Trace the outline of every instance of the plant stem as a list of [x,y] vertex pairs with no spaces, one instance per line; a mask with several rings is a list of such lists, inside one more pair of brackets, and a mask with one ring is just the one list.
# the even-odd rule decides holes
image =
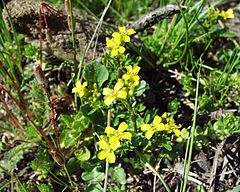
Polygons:
[[64,165],[64,169],[66,173],[67,177],[72,188],[73,188],[73,184],[70,176],[67,169],[65,163]]
[[100,27],[103,21],[103,19],[107,11],[111,4],[112,0],[109,0],[109,1],[103,12],[101,17],[97,25],[95,30],[89,43],[86,50],[86,55],[88,51],[96,35],[96,34]]
[[167,192],[171,192],[171,191],[167,184],[159,173],[147,162],[146,161],[145,166],[148,167],[157,177],[158,175],[158,177],[164,186],[167,191]]
[[[70,14],[71,27],[72,39],[72,43],[74,56],[73,60],[74,58],[74,73],[76,79],[77,73],[77,64],[76,51],[76,47],[75,32],[74,21],[73,17],[72,6],[71,0],[69,0]],[[69,15],[68,16],[69,18]]]
[[[104,184],[104,188],[103,192],[106,192],[107,190],[108,175],[109,167],[109,163],[107,158],[106,157],[105,172],[105,177]],[[111,124],[111,111],[109,108],[107,115],[107,126],[110,126]]]
[[104,187],[103,192],[106,192],[107,190],[108,174],[109,168],[109,163],[107,158],[106,161],[105,170],[105,174]]
[[23,129],[21,125],[18,121],[14,114],[12,113],[8,106],[3,97],[4,97],[0,88],[0,99],[2,103],[2,104],[10,118],[13,125],[18,129],[24,130]]
[[15,81],[14,79],[3,65],[4,64],[0,63],[0,66],[6,74],[11,81],[13,86],[16,90],[18,94],[18,95],[23,103],[26,111],[27,111],[28,114],[30,114],[30,111],[29,106],[27,102],[24,98],[22,93],[21,92],[19,87]]
[[133,125],[134,132],[137,133],[136,119],[135,109],[133,108],[132,107],[131,118]]
[[191,159],[192,155],[193,145],[195,135],[196,123],[197,110],[198,102],[198,93],[199,89],[200,73],[201,65],[198,72],[197,81],[196,90],[195,99],[194,110],[193,121],[191,129],[191,134],[188,140],[188,144],[187,149],[184,162],[188,161],[187,162],[184,167],[183,174],[183,178],[184,180],[182,185],[181,186],[181,192],[185,192],[186,190],[186,189],[188,178],[189,173],[190,169]]

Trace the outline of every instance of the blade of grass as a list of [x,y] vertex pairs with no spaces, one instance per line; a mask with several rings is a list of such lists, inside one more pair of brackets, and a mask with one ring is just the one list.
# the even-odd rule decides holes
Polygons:
[[[16,32],[15,28],[11,19],[10,13],[9,12],[4,1],[2,0],[3,5],[6,10],[8,19],[9,19],[9,22],[11,26],[13,33],[13,44],[14,42],[16,43],[17,51],[17,59],[18,57],[17,67],[21,75],[23,76],[22,60],[22,58],[21,45],[19,41],[17,32]],[[5,31],[9,29],[5,28],[6,29]]]
[[183,178],[183,182],[181,182],[181,192],[185,192],[186,190],[187,183],[188,179],[188,177],[190,170],[191,159],[192,157],[193,145],[195,134],[196,124],[196,120],[198,108],[198,93],[199,89],[200,75],[201,66],[200,66],[198,71],[197,78],[196,90],[195,97],[194,110],[193,121],[190,132],[191,133],[187,143],[186,152],[184,162]]

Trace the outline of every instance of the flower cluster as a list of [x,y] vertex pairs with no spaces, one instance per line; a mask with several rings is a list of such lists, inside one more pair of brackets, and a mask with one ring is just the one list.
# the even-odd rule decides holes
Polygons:
[[106,39],[107,48],[109,49],[111,57],[115,57],[116,56],[124,53],[126,49],[125,48],[124,46],[126,42],[130,42],[130,35],[132,35],[136,33],[137,32],[133,29],[130,29],[126,30],[126,27],[118,27],[119,31],[120,32],[113,32],[111,40],[108,36]]
[[104,102],[107,106],[111,105],[114,100],[121,99],[126,99],[127,95],[127,92],[123,89],[124,85],[124,83],[122,79],[119,79],[115,85],[113,89],[107,88],[103,88],[103,95],[105,95],[106,96]]
[[225,20],[229,19],[233,19],[234,17],[233,9],[229,8],[231,9],[226,10],[228,11],[221,10],[220,16]]
[[129,96],[133,96],[134,95],[134,91],[137,86],[139,86],[140,82],[140,78],[138,74],[140,70],[140,67],[138,66],[130,66],[130,65],[125,67],[127,71],[127,73],[123,74],[122,79],[124,80],[125,86],[126,86],[128,90],[128,94]]
[[80,98],[87,97],[88,97],[88,100],[93,101],[93,102],[97,100],[97,98],[101,95],[98,91],[98,88],[96,83],[93,84],[93,86],[88,86],[88,83],[87,82],[81,83],[81,82],[79,79],[76,83],[75,87],[72,89],[72,93],[77,93]]
[[209,8],[208,11],[208,18],[210,22],[211,24],[212,22],[212,24],[217,22],[220,19],[226,20],[229,19],[233,19],[234,17],[234,13],[232,8],[231,10],[231,8],[226,11],[222,10],[220,11],[219,9],[215,8]]
[[138,74],[139,70],[140,72],[140,67],[138,66],[130,66],[130,65],[125,67],[127,71],[125,74],[123,74],[121,79],[118,79],[118,80],[113,89],[109,88],[103,88],[103,95],[105,95],[105,98],[104,103],[108,106],[112,104],[113,102],[114,101],[120,99],[126,99],[128,95],[129,96],[131,97],[134,95],[134,91],[137,86],[139,86],[140,82],[140,78]]
[[150,124],[142,124],[140,127],[142,131],[146,132],[145,135],[145,136],[148,140],[151,139],[154,133],[164,131],[168,133],[172,133],[173,132],[178,138],[181,134],[181,131],[178,129],[182,126],[178,125],[176,125],[174,119],[169,119],[166,112],[161,117],[157,115],[158,116],[155,116],[152,123]]
[[101,160],[107,159],[109,163],[113,163],[116,161],[116,157],[114,151],[120,147],[121,145],[120,141],[124,139],[127,140],[131,140],[132,136],[133,135],[129,132],[125,132],[125,131],[128,127],[128,125],[124,122],[122,122],[119,126],[117,130],[116,131],[113,127],[107,126],[104,132],[108,135],[104,135],[100,136],[100,139],[98,144],[101,149],[101,151],[99,152],[97,157]]
[[79,79],[76,83],[76,88],[75,86],[72,90],[72,93],[78,93],[79,97],[82,98],[85,94],[86,96],[87,89],[86,88],[88,84],[86,83],[88,82],[84,82],[83,85]]

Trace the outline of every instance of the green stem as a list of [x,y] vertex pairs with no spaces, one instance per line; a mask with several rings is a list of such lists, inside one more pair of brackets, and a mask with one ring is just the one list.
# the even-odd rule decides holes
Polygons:
[[131,119],[133,126],[133,130],[136,134],[137,133],[136,118],[135,110],[134,109],[134,105],[133,108],[130,102],[130,100],[128,100],[126,106],[126,107],[131,115]]
[[[199,89],[200,73],[201,65],[198,72],[198,73],[196,89],[195,99],[194,110],[193,121],[191,129],[191,134],[188,141],[189,146],[187,148],[187,155],[185,155],[185,161],[187,160],[186,166],[184,166],[183,174],[183,178],[184,178],[183,184],[181,188],[181,192],[185,192],[186,190],[186,189],[188,178],[189,173],[190,169],[191,160],[193,148],[193,144],[195,135],[196,123],[197,110],[198,102],[198,93]],[[189,151],[188,149],[189,147]]]
[[145,166],[148,167],[157,177],[158,175],[158,177],[167,191],[167,192],[171,192],[171,191],[167,184],[159,173],[147,162],[146,161]]
[[137,129],[136,120],[136,116],[135,111],[133,106],[131,113],[131,118],[133,125],[134,132],[137,133]]
[[109,168],[109,163],[107,158],[106,161],[105,170],[105,174],[104,187],[103,192],[106,192],[107,190],[108,174]]
[[74,22],[72,8],[72,3],[70,0],[70,13],[71,25],[72,39],[72,43],[74,55],[74,74],[76,79],[77,71],[77,65],[76,50],[76,46],[75,35],[75,31]]
[[73,184],[70,176],[67,169],[65,163],[64,165],[64,169],[66,173],[68,179],[71,187],[73,188]]

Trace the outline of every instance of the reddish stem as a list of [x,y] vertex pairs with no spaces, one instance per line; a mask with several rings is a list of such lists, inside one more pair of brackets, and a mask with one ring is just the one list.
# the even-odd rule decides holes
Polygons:
[[10,100],[14,101],[20,111],[21,109],[20,103],[12,96],[12,95],[5,85],[1,84],[0,85],[0,89],[2,89],[7,93],[9,98],[10,98]]
[[2,103],[2,104],[10,118],[13,125],[18,129],[23,129],[21,125],[18,121],[14,114],[13,114],[6,103],[4,99],[4,95],[2,93],[2,89],[0,92],[0,99]]
[[58,150],[61,152],[62,151],[60,143],[60,141],[56,125],[55,118],[57,114],[56,113],[54,107],[52,100],[51,102],[50,94],[46,87],[44,87],[44,89],[47,95],[49,103],[51,110],[51,122],[53,126],[54,130],[54,133],[56,137],[58,148]]
[[42,15],[42,11],[43,10],[39,9],[39,36],[40,34],[39,40],[40,54],[40,66],[42,69],[42,40],[43,42],[42,35],[42,17],[41,19]]
[[2,64],[1,62],[0,68],[1,66],[2,68],[7,75],[8,77],[11,81],[15,89],[16,89],[19,96],[24,105],[25,109],[29,115],[30,113],[31,115],[30,111],[29,106],[27,102],[24,98],[20,90],[20,89],[17,84],[11,76],[10,74]]

